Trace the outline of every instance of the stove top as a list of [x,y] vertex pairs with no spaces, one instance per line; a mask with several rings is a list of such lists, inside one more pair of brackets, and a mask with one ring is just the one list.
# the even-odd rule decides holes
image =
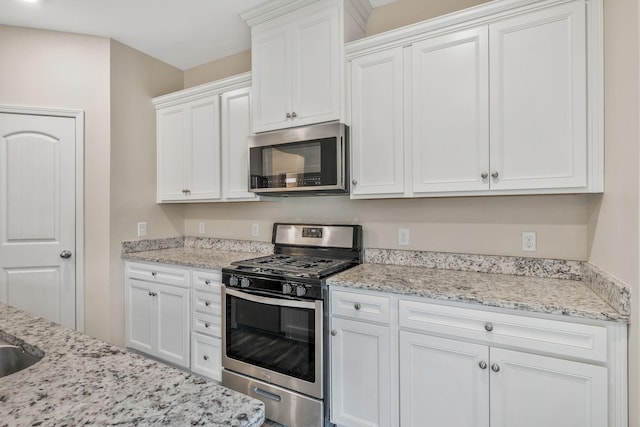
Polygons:
[[257,258],[234,262],[232,264],[248,271],[259,273],[287,276],[313,278],[322,278],[332,273],[343,269],[353,264],[353,260],[335,259],[323,257],[298,255],[275,254]]

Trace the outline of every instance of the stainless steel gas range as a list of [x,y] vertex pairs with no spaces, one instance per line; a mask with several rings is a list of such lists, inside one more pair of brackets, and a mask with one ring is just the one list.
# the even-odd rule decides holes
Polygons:
[[231,267],[222,270],[224,308],[222,322],[223,367],[222,384],[265,402],[267,418],[288,426],[328,426],[329,400],[328,344],[329,340],[327,276],[362,263],[362,226],[349,225],[285,224],[275,223],[272,240],[275,246],[273,255],[232,263]]

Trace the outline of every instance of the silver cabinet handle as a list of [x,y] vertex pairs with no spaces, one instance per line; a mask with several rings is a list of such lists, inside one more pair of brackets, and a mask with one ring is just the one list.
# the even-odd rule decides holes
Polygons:
[[354,309],[359,311],[362,307],[360,303],[355,303],[354,305]]
[[336,336],[337,335],[337,331],[335,330],[331,330],[331,332],[330,332],[332,336]]
[[489,332],[493,331],[494,327],[492,323],[486,323],[484,327],[485,327],[485,330]]
[[67,250],[63,250],[60,254],[60,257],[64,259],[67,259],[71,257],[72,256],[72,252]]
[[481,174],[481,178],[484,179],[488,178],[488,173],[486,172],[482,172]]
[[205,306],[208,307],[212,304],[208,301],[205,301]]
[[286,118],[291,118],[292,117],[291,113],[286,113]]
[[497,171],[493,171],[495,172],[492,172],[491,176],[495,179],[496,178],[498,178],[499,174]]
[[480,361],[479,363],[479,367],[484,370],[485,369],[486,369],[488,365],[487,364],[485,361]]
[[157,293],[153,292],[150,291],[149,293],[149,297],[150,296],[154,297],[157,296]]
[[498,364],[492,364],[491,367],[492,371],[497,372],[501,371],[500,370],[500,368]]
[[297,116],[298,115],[294,112],[292,112],[291,116],[292,118],[296,118]]
[[352,185],[357,185],[357,182],[359,182],[355,179],[352,180]]
[[205,361],[209,360],[209,356],[208,355],[204,355],[203,358]]
[[210,285],[211,283],[211,281],[209,280],[205,280],[205,285]]

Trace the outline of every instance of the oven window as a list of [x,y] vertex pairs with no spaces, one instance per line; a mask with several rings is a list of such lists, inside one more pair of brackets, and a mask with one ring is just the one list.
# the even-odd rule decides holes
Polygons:
[[315,310],[280,306],[254,302],[227,295],[226,310],[226,355],[231,358],[310,382],[315,382]]

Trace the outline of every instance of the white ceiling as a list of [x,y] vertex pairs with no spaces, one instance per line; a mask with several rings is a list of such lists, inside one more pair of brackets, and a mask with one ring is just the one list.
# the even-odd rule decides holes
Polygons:
[[28,3],[22,0],[0,0],[0,24],[60,31],[109,37],[183,70],[191,68],[250,48],[250,30],[239,14],[267,0],[41,0],[37,3]]

